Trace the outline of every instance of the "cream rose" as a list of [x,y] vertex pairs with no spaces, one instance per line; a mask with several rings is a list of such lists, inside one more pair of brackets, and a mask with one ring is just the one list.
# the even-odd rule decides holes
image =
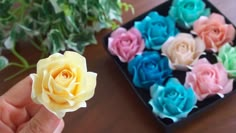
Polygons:
[[193,38],[193,36],[189,34],[185,33],[180,33],[175,36],[176,37],[171,37],[163,44],[162,49],[163,55],[167,56],[170,62],[170,67],[174,69],[187,69],[187,67],[191,65],[198,60],[198,59],[205,49],[205,46],[203,42],[200,38]]
[[30,75],[33,81],[32,87],[32,91],[31,96],[34,102],[44,105],[46,108],[60,118],[64,116],[66,112],[71,112],[76,110],[82,107],[86,107],[86,100],[90,99],[94,94],[96,84],[96,80],[97,74],[92,72],[87,72],[86,61],[84,57],[77,53],[69,51],[66,51],[63,55],[59,53],[54,54],[45,59],[41,59],[37,64],[37,73]]

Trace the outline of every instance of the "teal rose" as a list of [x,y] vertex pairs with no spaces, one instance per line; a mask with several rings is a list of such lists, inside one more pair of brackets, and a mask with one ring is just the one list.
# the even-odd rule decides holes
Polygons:
[[153,113],[161,118],[167,118],[171,119],[175,122],[176,122],[181,119],[187,117],[188,114],[196,107],[197,99],[192,88],[186,88],[175,78],[170,78],[167,82],[165,86],[163,86],[156,84],[153,85],[150,90],[151,99],[149,102],[152,108]]
[[236,57],[236,47],[232,47],[229,43],[224,44],[220,49],[217,57],[217,58],[219,62],[221,62],[226,70],[230,77],[236,77],[236,59],[235,61]]
[[163,84],[166,78],[170,77],[172,75],[172,71],[169,67],[168,59],[164,56],[161,56],[158,52],[154,51],[145,51],[143,54],[139,55],[138,55],[132,60],[128,63],[128,71],[133,77],[133,83],[136,87],[148,89],[155,83],[159,84]]
[[151,12],[141,21],[137,21],[134,23],[134,27],[140,31],[142,35],[142,37],[145,41],[145,45],[147,49],[149,49],[160,50],[163,43],[171,36],[175,36],[178,32],[178,30],[176,29],[174,20],[167,16],[167,17],[162,16],[157,13],[159,12]]
[[176,21],[179,26],[185,29],[190,29],[193,24],[196,20],[200,18],[200,16],[208,16],[210,13],[210,9],[208,8],[206,8],[204,1],[200,0],[173,0],[172,6],[171,7],[169,11],[169,16],[170,16]]

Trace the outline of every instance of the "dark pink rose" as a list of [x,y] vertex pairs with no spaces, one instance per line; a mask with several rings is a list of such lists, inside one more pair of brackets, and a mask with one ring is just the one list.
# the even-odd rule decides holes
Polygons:
[[125,30],[127,29],[121,27],[117,29],[111,34],[111,35],[108,40],[108,49],[112,55],[117,55],[121,62],[128,62],[134,58],[136,56],[134,55],[140,54],[142,53],[145,47],[145,45],[140,33],[137,29],[133,28],[129,29],[131,30]]

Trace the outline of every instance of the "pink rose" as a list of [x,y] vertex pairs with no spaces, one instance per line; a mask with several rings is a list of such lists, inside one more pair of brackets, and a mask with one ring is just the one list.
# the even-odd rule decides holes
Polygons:
[[125,28],[119,27],[121,28],[116,29],[111,35],[108,40],[108,49],[112,55],[117,55],[121,62],[128,62],[134,58],[136,54],[141,54],[145,47],[144,41],[141,36],[141,34],[137,29],[133,28],[127,31]]
[[221,63],[214,64],[210,64],[205,57],[196,62],[194,65],[191,72],[187,72],[186,78],[185,81],[185,86],[188,87],[192,87],[195,92],[196,95],[198,100],[200,101],[204,100],[207,96],[214,95],[216,94],[223,98],[224,96],[224,94],[231,92],[233,88],[233,79],[228,79],[228,76],[226,71],[224,67]]
[[235,36],[235,30],[232,24],[226,24],[224,17],[218,14],[214,13],[212,13],[209,17],[203,16],[198,19],[194,24],[193,27],[193,31],[205,42],[206,48],[206,49],[211,50],[215,52],[217,52],[219,48],[227,42],[232,42]]

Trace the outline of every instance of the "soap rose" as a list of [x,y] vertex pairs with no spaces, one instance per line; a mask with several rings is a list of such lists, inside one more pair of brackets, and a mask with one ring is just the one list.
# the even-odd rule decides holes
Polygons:
[[187,117],[187,116],[192,110],[197,102],[197,99],[192,88],[186,88],[175,78],[170,78],[164,87],[157,84],[155,84],[150,88],[151,99],[148,103],[152,106],[152,110],[154,114],[161,117],[162,118],[169,118],[176,122],[180,119],[183,118]]
[[165,79],[172,75],[172,71],[169,67],[168,60],[166,57],[162,56],[157,52],[153,51],[145,51],[143,54],[139,55],[138,55],[132,60],[128,63],[128,69],[129,73],[133,76],[133,84],[137,87],[147,89],[149,89],[151,85],[155,84],[153,83],[164,84],[162,83],[166,80]]
[[76,110],[81,107],[86,107],[86,100],[90,99],[94,94],[96,83],[96,78],[97,74],[92,72],[87,72],[86,61],[84,57],[79,54],[74,52],[66,51],[63,55],[59,53],[52,54],[52,55],[45,59],[41,59],[37,64],[37,73],[30,75],[33,81],[32,88],[32,92],[31,96],[33,101],[40,104],[44,105],[47,109],[56,115],[57,117],[62,118],[66,112],[71,112]]
[[192,87],[199,101],[201,101],[205,99],[207,97],[213,95],[219,95],[220,97],[224,97],[224,94],[226,94],[232,91],[233,87],[233,79],[229,79],[226,71],[222,63],[211,64],[205,59],[207,58],[203,58],[196,62],[192,68],[191,72],[187,72],[186,78],[185,81],[185,86],[188,87]]
[[134,23],[134,27],[138,29],[141,33],[145,41],[145,45],[147,49],[152,49],[157,50],[161,49],[162,44],[171,36],[175,36],[176,35],[178,31],[175,26],[175,22],[169,17],[165,17],[160,15],[156,12],[151,12],[141,21],[137,21]]
[[210,9],[208,8],[206,8],[204,1],[200,0],[173,0],[171,7],[169,11],[169,16],[170,16],[176,21],[179,26],[186,29],[190,29],[194,22],[201,16],[208,16],[210,13]]
[[190,34],[184,33],[180,33],[175,36],[176,37],[171,37],[163,44],[162,49],[163,55],[167,56],[170,61],[170,64],[173,69],[187,69],[189,65],[190,66],[195,62],[197,61],[200,56],[201,55],[205,52],[202,52],[205,50],[205,46],[203,42],[200,38],[192,38],[194,37]]
[[219,48],[228,42],[232,42],[235,36],[235,30],[232,24],[226,24],[225,21],[224,17],[219,14],[214,13],[207,17],[203,16],[198,19],[194,24],[193,26],[193,30],[204,42],[206,46],[206,49],[211,50],[215,52],[217,52]]
[[226,70],[230,77],[236,77],[236,48],[231,46],[229,43],[227,43],[221,47],[217,56],[218,61],[222,63],[224,66]]
[[133,28],[127,31],[125,28],[120,27],[113,32],[112,33],[108,40],[108,50],[109,50],[111,54],[118,56],[119,60],[123,62],[128,62],[134,58],[136,54],[141,54],[145,47],[143,39],[142,40],[141,34],[137,29]]

